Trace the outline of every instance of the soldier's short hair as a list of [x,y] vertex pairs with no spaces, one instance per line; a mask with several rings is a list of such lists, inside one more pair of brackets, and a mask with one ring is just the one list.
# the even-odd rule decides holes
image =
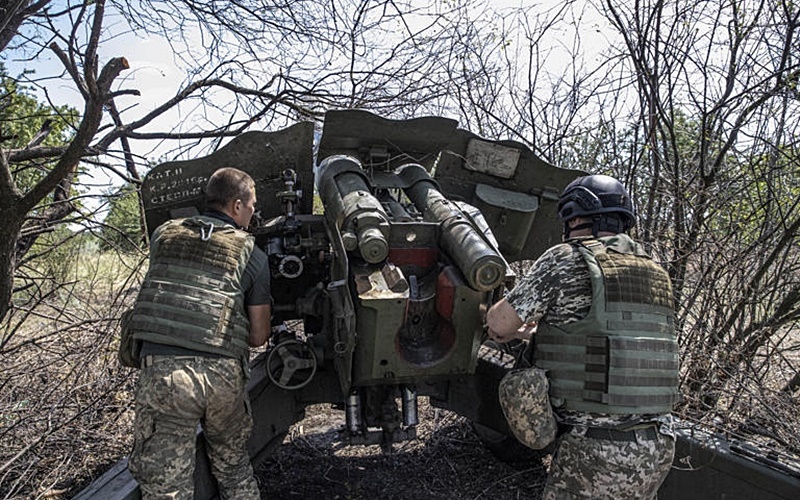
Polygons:
[[244,203],[250,200],[255,183],[252,177],[245,172],[236,168],[230,167],[224,167],[215,171],[209,179],[205,188],[206,203],[209,207],[218,209],[226,207],[230,202],[240,198]]

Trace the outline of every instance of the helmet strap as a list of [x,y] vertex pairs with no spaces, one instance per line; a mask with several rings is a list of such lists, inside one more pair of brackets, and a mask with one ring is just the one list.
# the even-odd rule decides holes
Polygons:
[[594,216],[591,221],[580,224],[570,228],[569,223],[564,221],[564,228],[563,232],[565,240],[570,238],[570,232],[591,228],[593,237],[597,238],[600,231],[615,233],[621,233],[625,232],[624,223],[620,218],[603,214]]
[[593,236],[597,237],[597,221],[592,221],[577,225],[571,228],[570,227],[568,222],[564,222],[564,240],[569,239],[571,231],[576,231],[584,229],[592,228]]
[[616,234],[625,232],[625,226],[623,221],[620,217],[613,215],[602,215],[597,218],[596,223],[599,231],[604,231],[611,232]]

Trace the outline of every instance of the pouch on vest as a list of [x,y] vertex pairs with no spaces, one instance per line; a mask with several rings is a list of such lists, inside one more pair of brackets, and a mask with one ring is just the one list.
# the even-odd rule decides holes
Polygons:
[[139,356],[142,344],[141,340],[134,339],[132,331],[130,327],[130,321],[133,315],[134,309],[132,308],[123,313],[120,318],[120,342],[118,354],[119,363],[124,366],[134,368],[140,368],[140,363]]
[[522,443],[530,448],[538,450],[544,448],[556,438],[557,432],[557,424],[550,403],[548,392],[549,386],[545,371],[537,368],[526,368],[509,371],[499,383],[499,401],[510,428],[517,439]]

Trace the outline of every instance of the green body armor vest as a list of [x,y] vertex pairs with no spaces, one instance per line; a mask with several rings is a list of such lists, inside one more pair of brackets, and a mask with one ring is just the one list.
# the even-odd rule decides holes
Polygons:
[[549,373],[551,402],[555,408],[610,414],[667,414],[679,399],[678,380],[679,368],[678,347],[674,330],[672,289],[668,274],[649,257],[640,246],[624,234],[600,239],[573,242],[588,265],[592,288],[592,302],[588,315],[580,321],[556,326],[541,322],[535,337],[535,364]]
[[198,216],[166,222],[155,234],[156,243],[147,274],[137,299],[130,325],[134,339],[142,340],[245,359],[248,355],[249,321],[246,315],[241,279],[254,246],[254,239],[247,233],[210,217]]

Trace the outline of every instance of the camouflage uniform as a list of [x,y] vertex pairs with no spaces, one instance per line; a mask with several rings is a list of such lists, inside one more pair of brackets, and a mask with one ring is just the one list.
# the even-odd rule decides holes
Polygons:
[[549,384],[544,370],[531,367],[510,371],[502,380],[498,389],[502,409],[516,438],[530,448],[539,450],[548,446],[556,437],[558,429],[556,419],[549,401],[548,390]]
[[144,358],[136,393],[136,418],[134,426],[134,447],[129,460],[130,471],[139,482],[144,498],[192,500],[194,488],[195,449],[198,422],[202,420],[205,440],[213,475],[217,479],[221,497],[232,499],[259,499],[260,495],[246,447],[253,425],[248,398],[245,389],[244,369],[240,360],[223,357],[152,355]]
[[[129,459],[129,470],[138,482],[144,499],[192,499],[194,495],[194,475],[198,426],[201,425],[212,474],[217,481],[220,495],[224,499],[260,499],[260,493],[250,461],[247,445],[253,426],[249,400],[245,387],[248,376],[247,360],[248,350],[245,343],[242,352],[227,353],[222,348],[183,341],[177,331],[174,340],[163,332],[157,336],[146,330],[138,330],[134,335],[144,338],[140,354],[141,368],[135,398],[134,447]],[[231,281],[244,293],[244,300],[235,305],[237,314],[245,315],[244,306],[270,304],[269,271],[265,253],[255,247],[246,261],[242,276]],[[162,231],[166,224],[155,230],[151,244],[151,269],[171,265],[159,260]],[[162,285],[148,273],[142,289],[170,292],[170,283]],[[159,326],[160,316],[149,314],[147,309],[141,309],[142,324]],[[213,212],[211,216],[232,226],[236,223],[224,214]],[[169,328],[181,328],[177,317],[168,317],[165,324]],[[211,282],[210,273],[200,274],[197,279],[202,283]],[[246,337],[248,324],[241,327],[237,324],[238,331]],[[149,308],[159,304],[159,300],[151,300]],[[190,317],[202,314],[187,310]],[[211,292],[218,292],[214,286],[207,285]],[[143,302],[141,291],[137,307]],[[187,262],[197,258],[193,256],[183,260]],[[181,293],[172,292],[181,299]]]
[[[558,440],[544,494],[544,499],[648,499],[655,498],[657,491],[670,469],[674,454],[674,438],[671,415],[615,415],[564,410],[556,407],[552,409],[559,424],[567,430]],[[578,251],[571,244],[561,244],[551,248],[540,257],[515,288],[505,298],[525,323],[547,322],[553,325],[562,325],[580,320],[588,314],[592,301],[592,290],[588,266]],[[528,434],[549,434],[553,424],[548,409],[533,415],[516,415],[520,421],[515,427],[529,426],[532,430]],[[543,391],[527,396],[549,406],[546,384],[528,384],[535,391]],[[525,362],[535,364],[533,344],[536,339],[535,335],[525,354]],[[531,368],[542,375],[542,370]]]

